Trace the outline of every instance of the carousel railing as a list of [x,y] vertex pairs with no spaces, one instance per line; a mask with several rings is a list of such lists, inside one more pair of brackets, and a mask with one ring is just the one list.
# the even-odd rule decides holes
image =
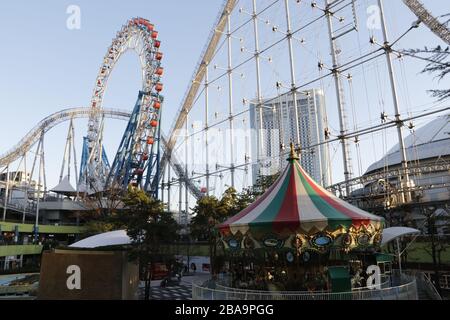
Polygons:
[[[335,293],[324,291],[309,292],[297,291],[269,291],[247,290],[227,287],[217,282],[211,280],[201,285],[194,283],[192,285],[192,296],[194,300],[418,300],[417,289],[417,285],[415,277],[403,274],[398,277],[392,277],[386,282],[382,283],[381,289],[368,289],[360,288],[351,292]],[[400,284],[392,287],[392,283],[398,283]]]
[[[238,292],[255,292],[257,293],[262,291],[260,290],[256,290],[241,288],[236,288],[231,286],[232,280],[231,282],[231,277],[227,276],[225,277],[221,276],[215,283],[215,288],[220,290]],[[380,286],[382,289],[391,287],[392,279],[391,275],[381,275],[381,282]],[[291,294],[305,294],[310,292],[308,291],[277,291],[282,293]],[[370,287],[352,287],[352,291],[363,290],[370,290]],[[324,290],[314,292],[318,292],[325,293],[329,293],[332,291]]]

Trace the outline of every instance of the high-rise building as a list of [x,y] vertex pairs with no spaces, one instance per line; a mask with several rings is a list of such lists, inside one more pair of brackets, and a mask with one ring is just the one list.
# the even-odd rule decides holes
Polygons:
[[[262,117],[262,133],[260,129],[260,116],[256,103],[252,102],[250,106],[250,125],[253,133],[251,137],[252,145],[252,159],[262,161],[254,162],[252,168],[253,180],[254,184],[259,175],[272,175],[280,171],[286,163],[286,157],[282,154],[288,151],[290,142],[296,142],[296,123],[293,99],[291,93],[274,98],[263,100]],[[324,186],[331,185],[331,175],[328,144],[317,145],[325,141],[325,130],[327,126],[327,120],[324,95],[322,90],[312,89],[297,93],[298,122],[301,148],[312,147],[301,153],[301,164],[314,180]],[[258,159],[258,151],[260,138],[263,142],[260,159]]]

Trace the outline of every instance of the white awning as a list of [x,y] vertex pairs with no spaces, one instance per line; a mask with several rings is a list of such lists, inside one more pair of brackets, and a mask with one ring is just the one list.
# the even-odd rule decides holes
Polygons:
[[382,238],[381,245],[384,245],[393,240],[399,237],[406,236],[404,235],[418,234],[421,232],[420,231],[416,229],[407,227],[391,227],[383,230],[382,234]]
[[118,230],[116,231],[108,232],[89,237],[73,244],[68,247],[75,248],[96,248],[110,246],[131,244],[131,239],[127,234],[126,230]]

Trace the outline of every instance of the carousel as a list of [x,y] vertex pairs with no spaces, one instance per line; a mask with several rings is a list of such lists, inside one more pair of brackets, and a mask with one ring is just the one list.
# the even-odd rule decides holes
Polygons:
[[342,200],[326,190],[312,179],[300,165],[299,159],[292,146],[286,167],[271,187],[249,207],[217,226],[220,236],[220,244],[225,251],[226,268],[230,277],[230,285],[237,288],[258,290],[327,291],[344,291],[364,284],[364,271],[368,265],[376,264],[376,254],[380,246],[384,224],[384,219],[364,211]]

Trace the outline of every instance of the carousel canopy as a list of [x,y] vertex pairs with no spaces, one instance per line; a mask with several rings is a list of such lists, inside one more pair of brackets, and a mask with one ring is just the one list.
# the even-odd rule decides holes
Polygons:
[[326,190],[312,179],[299,164],[299,160],[291,146],[291,155],[287,166],[273,185],[256,201],[244,210],[217,227],[223,236],[234,235],[239,232],[243,235],[247,233],[265,233],[270,232],[278,234],[283,233],[293,233],[297,232],[309,234],[325,231],[333,231],[343,227],[348,230],[352,226],[357,229],[363,226],[379,229],[383,224],[383,218],[364,211],[342,200]]

